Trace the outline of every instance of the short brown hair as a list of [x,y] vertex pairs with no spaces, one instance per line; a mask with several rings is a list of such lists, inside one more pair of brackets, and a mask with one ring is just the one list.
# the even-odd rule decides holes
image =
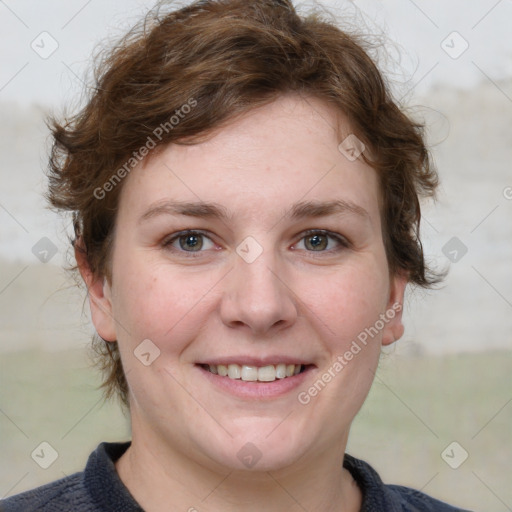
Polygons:
[[[323,100],[345,115],[353,132],[369,148],[362,156],[377,172],[380,180],[384,240],[390,273],[405,273],[411,283],[426,287],[439,280],[427,267],[418,234],[420,219],[419,196],[433,196],[437,183],[437,175],[431,164],[420,125],[409,118],[394,101],[381,74],[365,49],[365,41],[342,30],[316,11],[300,17],[289,0],[201,0],[183,8],[165,13],[165,5],[161,4],[98,61],[91,97],[83,109],[65,122],[49,121],[54,139],[49,168],[49,200],[54,207],[72,212],[75,223],[75,244],[84,250],[92,273],[110,278],[109,259],[119,195],[124,177],[149,148],[174,143],[192,143],[237,116],[289,92],[303,93]],[[128,392],[117,345],[96,338],[95,343],[105,375],[103,386],[108,396],[118,393],[124,404],[128,404]]]

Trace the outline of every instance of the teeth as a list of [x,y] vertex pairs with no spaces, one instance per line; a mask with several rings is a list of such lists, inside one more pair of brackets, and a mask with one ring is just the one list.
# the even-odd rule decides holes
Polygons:
[[284,364],[278,364],[276,367],[276,376],[278,379],[282,379],[286,377],[286,365]]
[[228,366],[228,377],[232,379],[240,379],[241,377],[241,368],[239,365],[235,364],[231,364],[229,365]]
[[258,368],[254,366],[249,366],[243,365],[241,368],[241,379],[245,381],[254,381],[258,380]]
[[276,380],[276,367],[272,365],[267,365],[269,366],[261,367],[259,368],[257,377],[259,381],[266,382],[270,382]]
[[262,367],[258,367],[250,365],[240,365],[236,364],[222,365],[206,365],[211,373],[224,377],[228,377],[232,379],[240,379],[244,381],[250,381],[271,382],[277,379],[284,379],[299,374],[303,367],[302,365],[286,364],[281,363],[276,365],[269,365]]

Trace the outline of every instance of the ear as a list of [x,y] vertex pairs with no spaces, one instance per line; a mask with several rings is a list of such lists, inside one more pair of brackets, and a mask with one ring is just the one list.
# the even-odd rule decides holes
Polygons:
[[405,289],[408,281],[407,276],[403,274],[398,274],[391,277],[389,298],[385,314],[385,326],[383,330],[382,341],[382,345],[389,345],[401,338],[404,332],[404,327],[402,321],[402,315]]
[[75,256],[80,273],[85,283],[87,288],[92,320],[98,334],[104,341],[117,341],[115,323],[112,310],[111,291],[111,286],[106,277],[96,275],[91,271],[83,245],[78,240],[75,244]]

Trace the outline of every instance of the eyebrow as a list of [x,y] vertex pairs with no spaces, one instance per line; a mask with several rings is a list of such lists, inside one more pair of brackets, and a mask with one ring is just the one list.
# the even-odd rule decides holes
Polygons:
[[152,206],[140,217],[139,222],[140,223],[157,216],[165,214],[168,215],[180,215],[204,218],[216,218],[224,220],[228,220],[231,216],[224,207],[216,203],[194,202],[166,201],[168,200],[157,203]]
[[[227,221],[233,217],[225,207],[216,203],[168,201],[167,200],[157,203],[152,206],[140,217],[139,222],[140,223],[160,215],[180,215],[203,218],[212,218]],[[300,220],[306,218],[311,218],[320,217],[337,214],[350,214],[358,216],[367,220],[371,219],[369,213],[362,207],[350,201],[341,199],[330,201],[302,201],[295,204],[287,211],[283,214],[282,218],[287,218],[293,220]]]
[[336,214],[351,214],[362,217],[369,221],[370,216],[367,210],[351,201],[340,199],[326,202],[320,201],[305,201],[297,203],[291,208],[290,212],[286,212],[285,216],[295,220],[299,220],[303,218],[310,218],[326,216]]

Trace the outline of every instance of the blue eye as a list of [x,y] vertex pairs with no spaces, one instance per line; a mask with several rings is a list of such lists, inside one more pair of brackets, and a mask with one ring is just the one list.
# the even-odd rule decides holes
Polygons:
[[348,247],[348,243],[342,236],[322,230],[310,230],[302,237],[299,243],[303,242],[304,247],[307,251],[318,252],[323,252],[339,248],[339,246]]
[[179,250],[186,252],[200,252],[204,249],[210,249],[214,247],[214,243],[205,235],[196,231],[185,231],[176,235],[164,242],[164,246]]
[[[335,252],[351,245],[345,238],[340,235],[323,230],[310,230],[305,232],[294,248],[304,250],[308,252]],[[179,253],[198,253],[213,249],[215,248],[215,244],[210,238],[200,231],[188,230],[173,234],[162,243],[163,247]]]

